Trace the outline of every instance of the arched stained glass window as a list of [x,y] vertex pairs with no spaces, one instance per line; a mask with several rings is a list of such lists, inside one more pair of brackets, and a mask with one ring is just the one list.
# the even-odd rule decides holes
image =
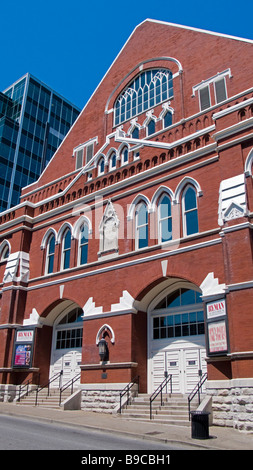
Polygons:
[[114,111],[114,121],[116,126],[125,121],[132,118],[136,115],[143,112],[160,103],[171,98],[173,95],[173,85],[172,72],[167,69],[153,69],[151,70],[147,70],[143,72],[133,80],[118,98],[115,104]]

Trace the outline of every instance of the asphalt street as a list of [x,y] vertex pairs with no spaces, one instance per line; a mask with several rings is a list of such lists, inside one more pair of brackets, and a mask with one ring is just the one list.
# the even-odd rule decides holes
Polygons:
[[84,451],[99,450],[143,450],[147,451],[154,450],[160,450],[167,451],[172,450],[193,449],[193,446],[189,447],[185,444],[167,444],[148,440],[138,439],[135,437],[122,436],[112,432],[104,431],[97,431],[89,429],[82,429],[72,426],[55,423],[45,422],[33,419],[5,415],[1,414],[0,419],[0,450],[80,450]]

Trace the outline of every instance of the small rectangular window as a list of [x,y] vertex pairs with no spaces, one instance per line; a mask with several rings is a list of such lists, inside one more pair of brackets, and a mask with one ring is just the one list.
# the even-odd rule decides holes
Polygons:
[[205,87],[199,89],[199,91],[200,107],[201,111],[206,109],[210,107],[211,106],[210,95],[209,86],[205,86]]
[[93,143],[89,145],[86,148],[86,164],[92,159],[93,155],[93,150],[94,146]]
[[216,99],[216,103],[219,103],[227,99],[227,95],[226,88],[225,79],[224,77],[214,82],[215,94]]
[[83,149],[76,151],[76,169],[82,168],[83,164]]

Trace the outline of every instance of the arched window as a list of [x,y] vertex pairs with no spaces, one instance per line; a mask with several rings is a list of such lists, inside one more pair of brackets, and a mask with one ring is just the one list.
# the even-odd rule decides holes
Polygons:
[[55,236],[53,235],[51,235],[48,241],[47,245],[46,258],[45,273],[48,274],[52,273],[54,268],[54,264],[55,246]]
[[140,202],[137,206],[135,213],[135,243],[136,249],[138,249],[143,248],[148,246],[148,213],[146,204],[144,202]]
[[116,168],[116,154],[114,151],[110,157],[109,164],[109,169],[112,170]]
[[169,111],[167,111],[163,118],[164,128],[168,127],[172,125],[172,113]]
[[182,196],[183,214],[183,230],[185,236],[193,234],[198,233],[199,229],[198,222],[198,215],[197,200],[196,193],[195,189],[191,186],[187,186],[184,191]]
[[105,165],[104,158],[101,158],[98,163],[98,175],[103,175],[105,170]]
[[126,147],[125,146],[122,152],[122,164],[127,164],[128,162],[128,148]]
[[10,250],[9,246],[7,242],[3,242],[2,248],[0,254],[0,261],[7,261],[8,258],[10,254]]
[[82,347],[83,325],[82,326],[83,318],[83,310],[77,306],[64,316],[58,323],[56,330],[56,349],[73,349]]
[[155,121],[152,119],[151,119],[148,124],[147,127],[147,134],[148,136],[154,133],[155,133]]
[[88,226],[85,222],[81,227],[80,229],[79,236],[79,251],[78,264],[81,265],[86,264],[88,261],[88,251],[89,231]]
[[159,243],[168,241],[172,239],[172,221],[171,206],[171,202],[169,196],[166,194],[161,197],[161,198],[159,202],[158,209],[158,219],[159,227],[158,225]]
[[172,72],[167,69],[152,69],[144,71],[133,80],[118,98],[115,104],[114,111],[114,124],[117,126],[126,120],[133,118],[137,114],[141,113],[166,100],[167,100],[173,96],[173,85]]
[[192,289],[180,288],[161,299],[157,304],[153,310],[153,339],[157,340],[165,338],[170,338],[188,336],[203,335],[205,331],[204,328],[204,318],[203,305],[200,293]]
[[132,138],[139,139],[139,129],[136,125],[136,128],[135,126],[132,132]]
[[64,233],[62,240],[62,261],[61,265],[62,269],[67,269],[70,267],[70,263],[71,243],[71,234],[70,229],[67,229]]

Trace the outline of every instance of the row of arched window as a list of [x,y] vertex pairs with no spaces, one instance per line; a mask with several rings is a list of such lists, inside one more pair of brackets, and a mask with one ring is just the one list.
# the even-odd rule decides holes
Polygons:
[[[199,232],[198,214],[197,197],[196,190],[192,185],[187,185],[182,193],[182,219],[183,235],[186,236],[192,235]],[[173,226],[172,203],[171,198],[166,192],[160,196],[157,206],[158,234],[158,242],[163,243],[172,240],[173,236]],[[149,238],[148,233],[149,233],[148,220],[148,206],[146,202],[141,200],[136,206],[135,217],[135,248],[138,249],[147,247]],[[173,223],[180,223],[179,219]]]
[[[179,185],[174,196],[171,189],[164,187],[159,188],[153,197],[151,204],[146,196],[139,194],[132,203],[129,209],[127,218],[132,221],[134,244],[134,249],[139,250],[149,246],[149,239],[154,238],[150,235],[151,229],[151,220],[148,213],[156,212],[157,227],[156,238],[159,244],[165,243],[173,239],[173,225],[182,224],[183,236],[188,236],[199,232],[198,213],[197,197],[201,192],[198,183],[190,178],[185,178]],[[82,215],[77,221],[73,227],[69,222],[65,222],[57,233],[54,228],[49,228],[43,238],[41,247],[44,251],[45,256],[44,260],[45,264],[44,274],[49,274],[61,270],[65,270],[71,268],[71,262],[72,238],[77,239],[77,257],[76,262],[77,266],[88,264],[88,256],[90,237],[92,232],[91,223],[88,217]],[[5,239],[0,246],[0,261],[7,261],[10,251],[10,244]],[[180,221],[173,214],[173,205],[180,204],[181,211]],[[60,259],[56,261],[55,256],[57,244],[60,248]]]
[[[45,274],[49,274],[55,271],[54,261],[56,244],[60,244],[60,270],[64,270],[70,268],[71,251],[71,239],[76,238],[78,242],[77,261],[77,266],[85,265],[88,261],[88,249],[90,240],[91,228],[91,223],[87,217],[81,216],[78,222],[77,221],[73,230],[69,223],[65,223],[60,230],[58,234],[51,228],[45,235],[42,244],[42,248],[46,249],[45,256]],[[128,219],[133,221],[134,241],[136,251],[149,246],[149,212],[152,212],[150,203],[144,196],[139,195],[133,202],[129,210]],[[173,237],[173,223],[178,224],[179,220],[173,220],[172,208],[173,202],[170,191],[161,190],[159,196],[155,201],[155,210],[157,210],[157,233],[158,243],[169,242]],[[197,197],[197,190],[192,184],[186,184],[181,194],[182,220],[183,236],[188,236],[199,232]]]

